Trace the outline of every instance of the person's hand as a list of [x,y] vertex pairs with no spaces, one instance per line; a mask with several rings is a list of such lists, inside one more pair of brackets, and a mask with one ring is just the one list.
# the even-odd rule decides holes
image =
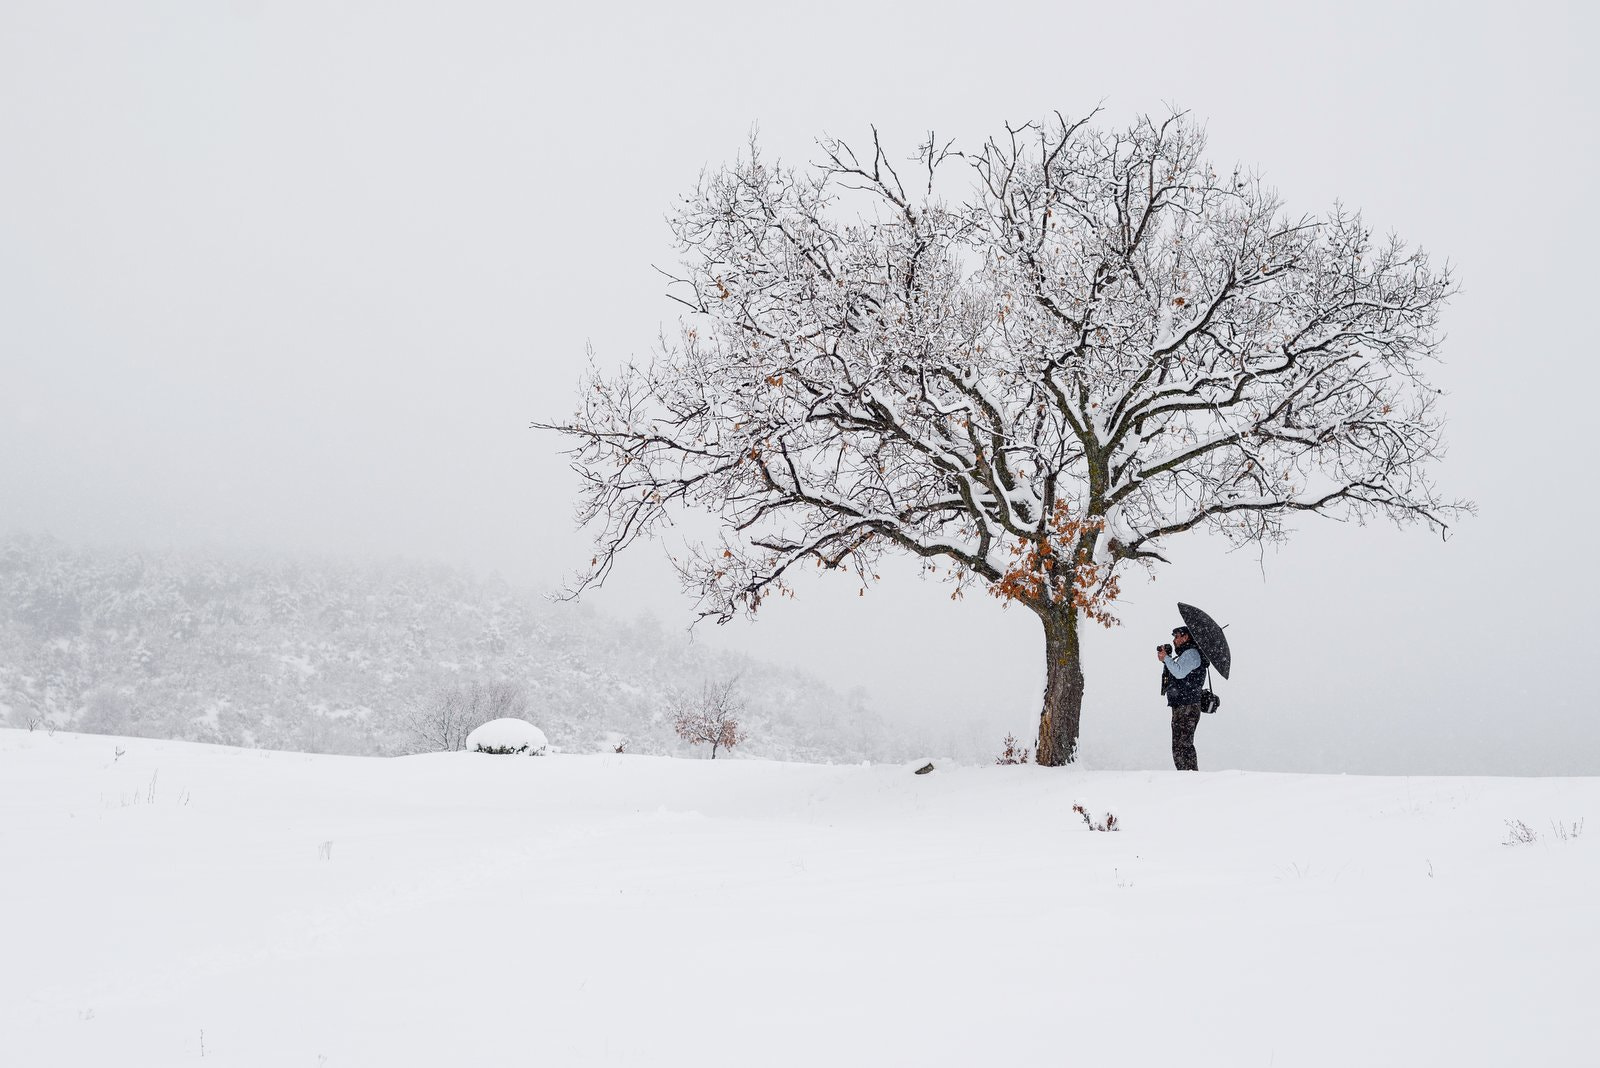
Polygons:
[[1166,649],[1158,647],[1157,652],[1158,660],[1164,662],[1167,657]]

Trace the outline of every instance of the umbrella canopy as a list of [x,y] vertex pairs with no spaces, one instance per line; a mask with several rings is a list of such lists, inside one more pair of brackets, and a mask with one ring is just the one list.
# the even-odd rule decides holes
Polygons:
[[1225,680],[1229,677],[1231,666],[1231,652],[1223,628],[1201,609],[1179,602],[1177,606],[1181,616],[1199,650]]

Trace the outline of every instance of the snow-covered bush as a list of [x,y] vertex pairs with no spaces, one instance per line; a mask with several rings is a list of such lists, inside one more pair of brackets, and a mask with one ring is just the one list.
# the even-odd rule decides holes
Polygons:
[[403,724],[408,736],[409,747],[417,751],[449,751],[472,748],[469,738],[472,732],[485,723],[504,718],[519,719],[528,709],[527,694],[521,685],[509,681],[488,682],[476,681],[441,688],[410,707],[404,715]]
[[538,756],[546,753],[548,741],[543,731],[524,720],[507,717],[492,720],[479,726],[467,736],[465,748],[469,751],[500,755],[521,754]]

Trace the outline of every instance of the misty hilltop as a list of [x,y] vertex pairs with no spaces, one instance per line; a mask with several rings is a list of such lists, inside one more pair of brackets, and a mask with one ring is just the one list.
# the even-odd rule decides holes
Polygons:
[[72,546],[46,536],[0,536],[0,724],[344,754],[393,754],[421,748],[407,735],[408,718],[443,691],[481,684],[513,684],[528,696],[528,715],[561,751],[599,751],[626,737],[630,752],[687,753],[665,712],[672,693],[693,691],[708,679],[738,679],[748,739],[737,755],[821,762],[897,759],[905,755],[860,691],[844,696],[805,672],[714,649],[650,618],[626,623],[578,605],[554,603],[533,591],[436,565],[190,551],[146,552]]

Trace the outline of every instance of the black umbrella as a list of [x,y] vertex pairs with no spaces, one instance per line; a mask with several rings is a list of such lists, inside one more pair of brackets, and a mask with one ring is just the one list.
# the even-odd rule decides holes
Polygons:
[[1223,628],[1201,609],[1180,602],[1177,606],[1185,625],[1189,630],[1192,639],[1201,652],[1225,679],[1229,677],[1231,665],[1231,652]]

